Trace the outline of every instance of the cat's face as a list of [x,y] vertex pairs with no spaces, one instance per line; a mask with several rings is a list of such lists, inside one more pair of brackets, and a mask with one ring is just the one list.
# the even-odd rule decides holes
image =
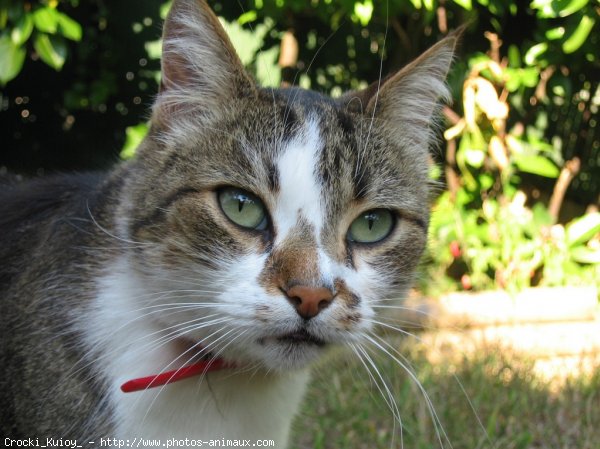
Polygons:
[[385,83],[379,93],[372,89],[335,100],[302,90],[259,90],[247,77],[216,19],[203,3],[177,0],[166,23],[163,66],[163,87],[155,106],[151,134],[142,146],[133,169],[128,212],[133,218],[124,225],[129,239],[139,242],[132,257],[151,294],[140,295],[140,307],[156,306],[156,313],[147,316],[175,337],[236,362],[258,364],[271,370],[303,367],[332,345],[358,341],[373,328],[387,299],[401,296],[406,291],[426,241],[428,216],[427,157],[430,118],[435,101],[446,92],[442,82],[450,62],[454,41],[439,45]]

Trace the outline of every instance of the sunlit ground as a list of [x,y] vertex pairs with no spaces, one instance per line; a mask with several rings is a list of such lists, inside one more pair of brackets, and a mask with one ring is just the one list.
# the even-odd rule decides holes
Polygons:
[[[585,374],[558,378],[540,377],[534,369],[534,362],[496,349],[483,350],[473,355],[448,358],[440,357],[433,364],[428,350],[413,341],[397,345],[410,363],[418,383],[390,358],[378,357],[376,365],[382,378],[386,380],[400,415],[404,431],[400,432],[398,423],[379,390],[386,391],[377,373],[369,367],[379,387],[370,378],[364,365],[353,357],[341,357],[316,369],[314,379],[294,428],[291,449],[323,448],[348,449],[405,448],[409,449],[436,448],[474,449],[479,448],[526,449],[596,449],[600,448],[600,360],[593,363],[597,369],[587,369]],[[432,412],[439,418],[439,424],[434,423]]]

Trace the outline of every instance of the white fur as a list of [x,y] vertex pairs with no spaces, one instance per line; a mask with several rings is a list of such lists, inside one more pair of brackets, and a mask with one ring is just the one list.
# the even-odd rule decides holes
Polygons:
[[[358,255],[355,259],[356,268],[351,268],[332,259],[321,250],[319,252],[319,263],[321,268],[321,272],[325,279],[342,279],[350,290],[356,293],[360,296],[360,302],[357,309],[362,319],[355,326],[352,335],[346,338],[360,338],[362,332],[365,332],[373,328],[370,321],[375,315],[372,305],[380,298],[381,293],[380,289],[388,284],[379,272],[367,264],[362,262],[361,258]],[[338,305],[334,302],[332,306],[321,313],[326,316],[331,313],[330,319],[337,319],[337,314],[340,313]]]
[[[325,206],[322,188],[317,177],[318,160],[323,147],[317,119],[309,116],[302,132],[288,144],[277,160],[280,188],[277,196],[275,209],[272,213],[276,232],[275,247],[283,242],[293,230],[301,217],[313,226],[314,238],[318,257],[316,262],[321,282],[325,285],[332,285],[336,279],[343,279],[350,289],[358,294],[361,298],[358,310],[361,317],[366,318],[357,325],[353,336],[358,337],[361,332],[370,328],[369,320],[374,314],[371,306],[377,297],[377,287],[380,276],[366,264],[361,264],[358,270],[346,266],[335,261],[324,251],[321,239],[321,230],[325,227],[323,210]],[[337,320],[346,313],[345,305],[335,301],[332,306],[320,313],[311,323],[311,330],[328,340],[337,334]],[[292,310],[285,300],[284,304],[291,312]],[[346,334],[345,338],[353,338]]]
[[114,409],[114,418],[117,425],[115,437],[124,439],[141,438],[160,438],[164,441],[169,438],[212,439],[228,438],[235,439],[274,439],[277,447],[285,447],[291,421],[301,399],[309,376],[306,369],[286,373],[240,372],[225,370],[208,374],[206,378],[194,377],[167,386],[134,393],[122,393],[119,386],[125,381],[173,369],[182,364],[182,360],[173,365],[168,365],[179,356],[180,350],[172,343],[150,350],[144,345],[153,339],[148,337],[160,328],[149,316],[143,317],[135,298],[141,298],[146,290],[144,284],[138,281],[127,260],[123,258],[115,263],[107,274],[97,282],[101,293],[95,300],[93,310],[82,325],[89,347],[97,353],[98,365],[109,380],[109,403]]
[[275,246],[284,241],[301,216],[314,226],[316,234],[318,236],[323,225],[323,215],[322,210],[323,204],[322,189],[317,179],[316,172],[318,160],[323,144],[321,140],[317,121],[313,118],[309,118],[302,133],[290,141],[277,160],[276,164],[279,175],[279,191],[276,201],[276,206],[273,212],[273,219],[276,230]]

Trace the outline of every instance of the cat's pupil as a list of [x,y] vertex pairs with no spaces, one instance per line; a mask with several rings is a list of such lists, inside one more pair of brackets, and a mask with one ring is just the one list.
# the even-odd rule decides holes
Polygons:
[[223,212],[229,220],[245,228],[261,230],[266,229],[267,221],[266,209],[260,199],[248,192],[234,187],[227,187],[222,189],[218,193],[218,198]]
[[236,198],[238,202],[238,212],[241,213],[244,208],[246,204],[250,204],[254,203],[253,199],[249,197],[249,196],[242,193],[238,193],[236,197]]
[[352,241],[366,243],[374,243],[384,239],[391,233],[394,225],[394,219],[390,210],[384,209],[377,209],[365,212],[353,221],[348,231],[348,238]]
[[367,216],[368,222],[368,227],[371,232],[374,223],[376,219],[377,218],[373,215],[375,214],[370,214]]

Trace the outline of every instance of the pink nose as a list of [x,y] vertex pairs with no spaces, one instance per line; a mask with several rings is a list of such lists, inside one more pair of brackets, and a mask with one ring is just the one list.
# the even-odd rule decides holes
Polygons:
[[287,298],[295,308],[297,312],[302,318],[307,319],[313,318],[322,310],[330,305],[334,297],[334,295],[330,289],[323,287],[317,287],[302,285],[295,285],[286,291]]

